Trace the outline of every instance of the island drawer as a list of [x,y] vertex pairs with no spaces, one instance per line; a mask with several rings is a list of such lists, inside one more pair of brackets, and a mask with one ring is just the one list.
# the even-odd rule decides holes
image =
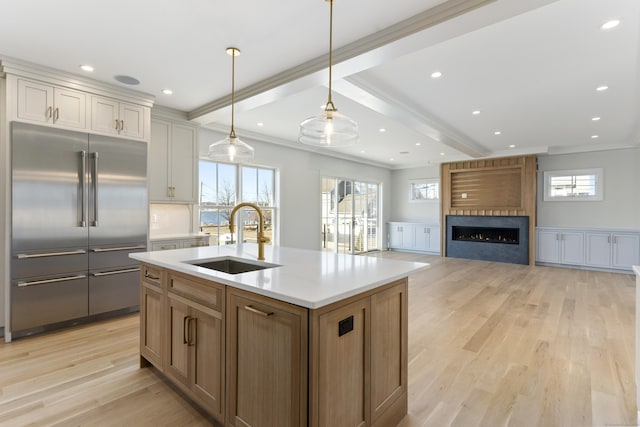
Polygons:
[[143,281],[161,288],[162,268],[151,266],[152,265],[142,264],[141,267],[141,273]]
[[187,298],[193,301],[200,303],[216,310],[223,311],[225,285],[223,285],[208,281],[200,280],[196,278],[188,276],[183,276],[172,272],[169,274],[168,287],[169,291]]

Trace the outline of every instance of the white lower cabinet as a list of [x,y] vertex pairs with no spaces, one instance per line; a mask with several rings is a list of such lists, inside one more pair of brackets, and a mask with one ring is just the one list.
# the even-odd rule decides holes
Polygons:
[[573,229],[537,228],[536,261],[540,263],[563,264],[598,268],[631,270],[632,265],[640,264],[640,232],[621,232],[601,230]]
[[440,249],[440,226],[434,225],[417,223],[391,222],[388,225],[388,243],[389,249],[423,252],[439,253]]
[[592,266],[598,267],[631,269],[632,265],[640,264],[640,234],[615,233],[599,232],[589,232],[587,235],[587,257],[586,264]]
[[538,230],[537,237],[537,261],[553,263],[579,265],[584,264],[584,233],[576,231],[542,230]]

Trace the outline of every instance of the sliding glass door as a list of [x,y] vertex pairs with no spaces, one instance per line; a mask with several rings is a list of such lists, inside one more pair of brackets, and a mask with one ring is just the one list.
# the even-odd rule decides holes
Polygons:
[[331,177],[322,177],[322,244],[323,250],[334,252],[351,254],[365,252],[379,249],[380,228],[378,215],[379,209],[379,184]]

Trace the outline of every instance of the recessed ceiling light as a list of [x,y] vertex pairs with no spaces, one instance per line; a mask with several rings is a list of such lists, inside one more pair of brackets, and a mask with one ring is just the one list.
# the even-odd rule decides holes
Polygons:
[[442,72],[438,71],[436,71],[431,74],[431,78],[432,78],[436,79],[441,77],[443,75]]
[[480,113],[480,111],[479,110],[475,110],[471,113],[474,115],[479,115]]
[[384,128],[381,128],[380,127],[379,132],[383,133],[386,132],[386,129]]
[[94,70],[94,69],[91,65],[85,64],[83,65],[81,65],[80,68],[84,71],[89,72],[93,72]]
[[360,153],[365,153],[365,150],[361,150]]
[[324,105],[323,103],[320,107],[320,109],[324,110],[326,107],[325,103]]
[[513,144],[512,144],[508,146],[510,147],[508,148],[514,148],[517,146]]
[[388,160],[393,161],[394,161],[394,158],[391,158]]
[[421,146],[421,144],[422,143],[418,142],[414,145],[419,146]]
[[601,85],[596,88],[597,91],[606,91],[608,88],[609,87],[605,85]]
[[443,156],[446,154],[443,152],[441,152],[440,155]]
[[167,88],[163,89],[162,88],[162,93],[166,95],[172,95],[173,93],[174,92],[170,89]]
[[261,127],[265,124],[263,122],[259,122],[258,121],[257,126]]
[[594,121],[598,121],[602,118],[598,117],[594,117],[590,120]]
[[495,130],[494,135],[501,135],[501,131],[496,131]]
[[620,24],[620,21],[616,19],[614,19],[604,23],[601,27],[602,30],[608,30],[612,29],[616,27]]
[[592,135],[591,137],[592,139],[596,139],[599,138],[599,135]]

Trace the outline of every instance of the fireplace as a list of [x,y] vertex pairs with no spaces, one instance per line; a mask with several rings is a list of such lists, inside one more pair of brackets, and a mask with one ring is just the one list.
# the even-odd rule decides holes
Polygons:
[[446,255],[452,257],[523,264],[529,264],[529,218],[525,216],[469,216],[447,215],[446,220]]

